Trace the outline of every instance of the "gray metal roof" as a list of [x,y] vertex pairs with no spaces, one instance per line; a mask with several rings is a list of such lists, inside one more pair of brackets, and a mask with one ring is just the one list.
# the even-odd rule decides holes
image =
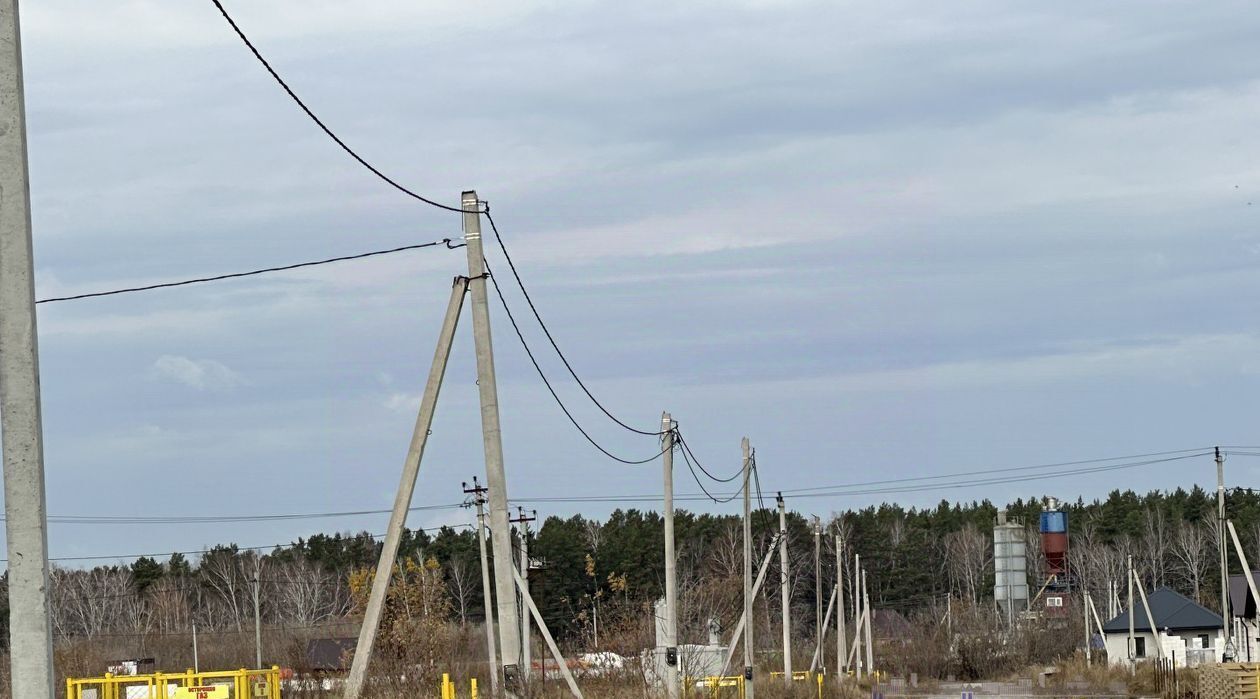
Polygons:
[[[1219,629],[1223,627],[1222,617],[1181,594],[1167,587],[1161,587],[1148,595],[1149,603],[1156,627],[1160,630],[1168,629],[1173,631],[1199,629]],[[1103,625],[1104,632],[1128,632],[1129,618],[1127,610]],[[1135,631],[1150,631],[1146,614],[1139,597],[1135,594],[1134,605],[1136,613],[1134,620]]]
[[[1232,574],[1229,578],[1229,589],[1231,612],[1233,616],[1249,618],[1256,616],[1256,605],[1250,594],[1245,575],[1241,574]],[[1260,589],[1260,571],[1252,571],[1251,576]]]

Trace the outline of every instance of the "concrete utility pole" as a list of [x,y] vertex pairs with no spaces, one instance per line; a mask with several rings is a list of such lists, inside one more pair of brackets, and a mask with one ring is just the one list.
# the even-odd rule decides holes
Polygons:
[[741,444],[743,456],[744,496],[743,542],[744,556],[744,615],[746,622],[744,633],[744,655],[745,699],[754,699],[754,630],[755,622],[753,615],[751,519],[751,472],[752,460],[749,439],[744,437]]
[[853,653],[854,657],[855,674],[857,678],[862,678],[865,665],[861,651],[862,641],[862,635],[861,631],[864,615],[863,608],[861,604],[861,576],[860,555],[855,553],[853,571],[853,604],[855,612],[856,622]]
[[485,531],[485,514],[484,509],[486,488],[482,487],[474,475],[472,489],[468,488],[466,483],[461,484],[465,493],[473,495],[477,519],[477,534],[479,549],[485,620],[484,624],[486,637],[491,691],[493,697],[499,697],[499,670],[494,635],[494,610],[492,600]]
[[861,577],[863,593],[863,604],[865,609],[866,623],[864,627],[865,639],[865,647],[867,670],[868,674],[874,676],[875,670],[873,648],[873,613],[870,603],[869,589],[867,579],[866,572],[863,568]]
[[1129,674],[1135,674],[1138,670],[1138,649],[1137,634],[1133,631],[1133,626],[1135,613],[1133,609],[1133,557],[1128,557],[1129,573],[1129,600],[1125,609],[1129,616]]
[[664,481],[664,540],[666,609],[665,630],[666,658],[666,692],[668,699],[678,699],[681,691],[677,630],[678,622],[676,568],[676,559],[674,533],[673,476],[673,460],[674,440],[672,416],[664,411],[661,418],[663,475]]
[[[536,520],[536,510],[532,516],[527,516],[522,508],[518,507],[518,517],[512,521],[519,525],[520,541],[520,573],[523,587],[522,600],[529,591],[529,577],[530,561],[528,553],[528,523]],[[532,665],[530,641],[531,637],[530,616],[522,603],[521,627],[522,659],[522,677],[527,683],[532,677]]]
[[194,672],[200,673],[199,666],[198,643],[196,622],[193,622],[191,627],[192,633],[192,651],[194,668]]
[[1224,458],[1219,447],[1215,447],[1215,460],[1217,471],[1218,547],[1221,583],[1221,608],[1222,612],[1225,656],[1222,661],[1229,659],[1234,654],[1230,653],[1232,641],[1229,621],[1227,536],[1225,526],[1225,507]]
[[777,504],[779,512],[780,539],[779,548],[781,579],[781,613],[783,644],[783,663],[784,681],[787,687],[791,687],[793,674],[790,611],[790,587],[789,578],[790,566],[787,545],[787,531],[785,503],[781,493],[777,497]]
[[34,281],[27,152],[27,140],[18,0],[1,0],[0,5],[0,119],[0,404],[8,565],[12,696],[30,699],[55,697],[48,575],[47,528]]
[[344,694],[345,699],[359,699],[366,681],[367,671],[385,603],[390,582],[425,448],[435,412],[436,406],[469,280],[458,276],[454,282],[415,424],[392,511],[372,585],[351,668],[346,680]]
[[495,372],[480,221],[480,203],[475,191],[462,192],[463,220],[469,272],[469,285],[482,424],[484,451],[489,492],[490,524],[494,560],[503,564],[494,567],[500,645],[504,678],[504,690],[510,697],[517,691],[520,657],[508,657],[520,653],[520,624],[515,603],[516,593],[514,586],[506,479],[504,467]]
[[265,666],[262,665],[261,632],[260,597],[261,556],[255,553],[254,562],[253,601],[254,605],[256,660],[255,668],[261,669]]
[[815,575],[816,619],[816,632],[817,638],[815,658],[821,661],[822,655],[824,628],[822,594],[821,555],[821,523],[819,517],[814,516],[814,538],[815,548],[814,552],[815,564]]
[[836,577],[837,617],[836,629],[837,633],[837,652],[836,673],[841,677],[847,668],[847,645],[845,617],[845,603],[843,581],[843,564],[844,560],[843,541],[840,528],[836,528],[835,539]]

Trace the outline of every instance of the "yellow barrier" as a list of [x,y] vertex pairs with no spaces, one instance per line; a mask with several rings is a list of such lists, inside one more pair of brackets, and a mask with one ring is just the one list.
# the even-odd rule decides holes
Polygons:
[[[176,699],[280,699],[280,667],[263,670],[245,670],[209,672],[160,673],[116,676],[108,673],[102,677],[88,678],[66,678],[66,699],[139,699],[166,699],[170,697]],[[136,690],[143,689],[148,690],[141,693]]]
[[708,696],[713,697],[731,696],[724,689],[734,689],[733,696],[744,699],[745,695],[745,678],[741,675],[736,676],[712,676],[701,678],[688,678],[684,685],[689,688],[693,687],[709,689]]
[[[809,681],[814,675],[814,673],[807,671],[794,671],[792,674],[793,681]],[[783,672],[775,672],[771,671],[770,675],[772,679],[781,679],[785,676]]]
[[[458,696],[455,683],[450,678],[449,673],[443,673],[440,688],[440,699],[458,699]],[[469,699],[479,699],[479,692],[477,679],[471,677]]]

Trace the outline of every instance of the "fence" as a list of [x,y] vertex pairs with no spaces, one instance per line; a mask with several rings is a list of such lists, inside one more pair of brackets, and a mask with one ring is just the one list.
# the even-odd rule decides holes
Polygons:
[[102,677],[86,678],[66,678],[66,699],[280,699],[280,667],[265,670],[245,670],[211,672],[157,673],[141,675],[113,675],[108,673]]

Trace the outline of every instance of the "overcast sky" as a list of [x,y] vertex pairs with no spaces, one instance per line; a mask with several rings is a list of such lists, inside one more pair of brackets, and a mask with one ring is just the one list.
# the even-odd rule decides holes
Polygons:
[[[668,408],[711,471],[737,469],[741,435],[753,440],[767,491],[1210,446],[1256,444],[1260,377],[1260,132],[1259,7],[1251,1],[1065,3],[731,0],[686,3],[231,0],[226,6],[300,95],[357,150],[407,186],[452,205],[470,187],[488,200],[525,280],[561,346],[597,395],[622,418],[649,429]],[[452,276],[467,270],[464,252],[437,249],[214,285],[41,306],[39,321],[50,515],[208,516],[383,509],[391,503]],[[301,261],[459,236],[459,216],[420,205],[375,180],[322,135],[279,90],[206,0],[47,0],[22,7],[38,292],[43,297]],[[492,304],[509,493],[514,498],[660,493],[660,466],[619,466],[592,450],[551,402],[497,306]],[[320,531],[385,529],[385,515],[265,523],[51,526],[54,557],[194,550],[213,543],[270,544]],[[483,473],[471,331],[465,315],[414,504],[458,503],[461,482]],[[1103,496],[1113,487],[1158,488],[1215,483],[1209,457],[1051,481],[895,494],[907,506],[949,499]],[[654,440],[621,432],[561,379],[557,387],[602,444],[624,456],[650,456]],[[793,500],[792,507],[822,515],[883,500],[870,495]],[[606,516],[614,503],[536,503],[540,514]],[[1260,459],[1236,455],[1226,466],[1231,482],[1254,486]],[[415,513],[415,526],[472,521],[459,509]],[[544,352],[546,370],[560,380],[564,367]],[[682,471],[678,490],[697,491]]]

